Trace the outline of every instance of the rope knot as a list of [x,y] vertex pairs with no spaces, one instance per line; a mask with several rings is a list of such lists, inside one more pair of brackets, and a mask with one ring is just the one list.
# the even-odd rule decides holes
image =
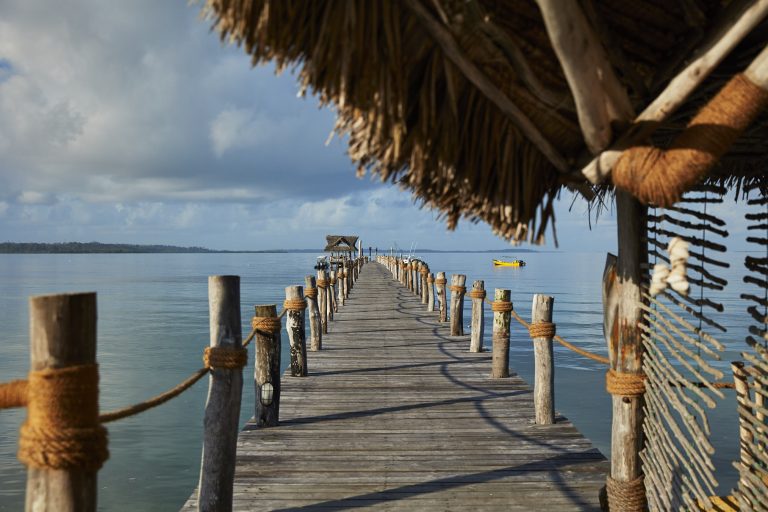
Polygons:
[[482,289],[474,289],[469,292],[469,294],[470,298],[475,299],[481,299],[481,300],[486,298],[486,291]]
[[283,304],[284,308],[289,311],[303,311],[307,306],[306,300],[302,299],[286,299]]
[[270,333],[276,333],[280,332],[281,328],[281,322],[280,318],[276,317],[264,317],[254,316],[252,319],[252,328],[258,330]]
[[606,389],[609,394],[630,397],[642,396],[645,392],[645,375],[632,373],[618,372],[610,368],[606,374]]
[[18,459],[28,466],[41,469],[82,469],[88,471],[97,471],[108,458],[107,431],[99,422],[98,405],[98,366],[93,363],[62,368],[52,368],[30,372],[28,380],[28,417],[20,430]]
[[205,368],[213,369],[239,369],[244,367],[247,363],[247,349],[241,347],[225,346],[209,347],[205,347],[203,358]]
[[495,300],[491,302],[491,310],[494,312],[511,312],[513,309],[513,303],[509,301],[503,301]]
[[556,324],[549,322],[536,322],[529,325],[529,334],[531,338],[553,338],[556,333]]

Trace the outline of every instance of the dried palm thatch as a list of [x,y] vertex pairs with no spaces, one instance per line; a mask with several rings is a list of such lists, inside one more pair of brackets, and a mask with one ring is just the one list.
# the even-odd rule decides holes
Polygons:
[[[533,1],[461,0],[208,0],[205,9],[223,38],[243,46],[256,64],[274,61],[279,70],[296,65],[302,90],[316,93],[323,104],[333,105],[338,113],[336,131],[349,137],[349,155],[363,175],[367,170],[411,190],[421,204],[439,210],[452,229],[460,218],[487,222],[500,237],[541,243],[554,220],[553,202],[564,186],[591,196],[589,185],[578,170],[591,157],[577,118],[576,105],[538,7]],[[582,0],[583,9],[599,37],[635,111],[640,111],[677,71],[729,2],[725,0],[647,0],[642,2]],[[716,86],[733,74],[738,58],[727,59],[709,81]],[[735,149],[739,163],[766,157],[766,151],[755,152],[748,142],[746,152]],[[765,31],[733,53],[738,56],[765,45]],[[765,115],[745,138],[749,143],[760,139],[767,131]],[[679,113],[687,118],[703,100],[695,94]]]

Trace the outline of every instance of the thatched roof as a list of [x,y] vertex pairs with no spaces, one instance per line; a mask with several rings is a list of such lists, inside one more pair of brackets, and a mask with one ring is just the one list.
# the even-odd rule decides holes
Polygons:
[[[452,228],[462,216],[472,221],[487,221],[502,238],[540,241],[553,218],[553,202],[564,186],[591,196],[591,186],[580,170],[599,149],[585,132],[578,99],[573,94],[537,3],[531,0],[504,2],[496,0],[348,0],[208,0],[207,8],[222,36],[243,45],[256,64],[274,60],[280,69],[296,66],[303,89],[312,91],[338,111],[337,131],[349,137],[349,156],[360,167],[358,173],[371,172],[411,190],[422,204],[439,210]],[[607,142],[618,140],[635,114],[642,111],[689,61],[693,51],[718,31],[717,24],[727,19],[724,9],[738,10],[745,0],[574,0],[567,8],[580,8],[601,43],[624,100],[606,109],[612,114]],[[694,112],[736,72],[741,72],[768,40],[768,23],[758,25],[654,134],[654,141],[665,141],[678,133]],[[726,178],[752,172],[768,161],[768,124],[764,114],[734,146],[718,172]],[[596,187],[599,198],[609,185]]]
[[343,235],[327,235],[326,238],[327,242],[324,251],[327,252],[351,252],[355,251],[355,247],[359,236]]

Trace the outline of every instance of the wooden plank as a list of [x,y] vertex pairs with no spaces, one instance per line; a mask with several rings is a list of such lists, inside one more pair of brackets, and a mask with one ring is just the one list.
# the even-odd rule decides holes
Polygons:
[[[280,426],[260,429],[254,422],[247,423],[238,440],[234,498],[234,510],[293,510],[303,507],[319,510],[359,509],[386,510],[462,510],[468,508],[487,510],[599,510],[599,492],[609,468],[606,459],[563,416],[556,414],[554,425],[535,425],[532,389],[512,371],[507,379],[490,379],[491,354],[470,352],[469,336],[449,337],[450,325],[439,322],[439,312],[424,311],[421,298],[410,293],[383,265],[365,264],[347,302],[334,317],[333,331],[323,338],[323,351],[310,353],[309,375],[305,378],[291,377],[288,371],[282,378]],[[193,495],[183,509],[190,510],[197,506]]]

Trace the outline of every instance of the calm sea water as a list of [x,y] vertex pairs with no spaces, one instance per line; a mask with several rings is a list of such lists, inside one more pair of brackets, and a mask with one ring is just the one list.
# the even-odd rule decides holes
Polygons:
[[[142,400],[172,386],[201,366],[201,352],[208,342],[207,275],[232,274],[241,276],[241,297],[245,330],[254,304],[281,303],[286,285],[303,284],[303,276],[312,272],[313,254],[131,254],[127,255],[0,255],[0,323],[3,332],[0,344],[0,381],[24,377],[28,369],[28,296],[39,294],[80,291],[98,291],[98,359],[101,367],[101,410],[109,410]],[[99,504],[102,511],[175,510],[182,505],[197,484],[202,435],[202,415],[208,385],[202,381],[178,398],[144,414],[109,425],[110,458],[99,474]],[[529,318],[532,293],[543,293],[555,296],[554,317],[560,335],[586,349],[606,354],[602,333],[601,279],[605,254],[547,252],[521,255],[529,264],[523,268],[493,268],[490,254],[443,253],[422,255],[434,271],[468,274],[468,288],[474,279],[484,279],[487,291],[497,287],[511,288],[516,311]],[[607,456],[610,448],[610,400],[604,389],[604,367],[556,346],[556,406]],[[0,411],[0,510],[23,509],[25,470],[15,458],[17,430],[25,415],[21,410]],[[729,463],[737,457],[738,432],[732,391],[711,415],[722,492],[733,486],[735,475]],[[719,297],[727,308],[720,318],[730,331],[724,339],[729,346],[722,363],[724,370],[743,347],[744,305],[738,302],[741,254],[736,256],[726,278],[733,284]],[[513,322],[510,364],[527,381],[532,383],[532,349],[527,333]],[[252,364],[246,370],[241,422],[245,422],[253,412]],[[282,366],[287,367],[287,349],[283,347]],[[490,346],[490,332],[487,328],[485,344]]]

